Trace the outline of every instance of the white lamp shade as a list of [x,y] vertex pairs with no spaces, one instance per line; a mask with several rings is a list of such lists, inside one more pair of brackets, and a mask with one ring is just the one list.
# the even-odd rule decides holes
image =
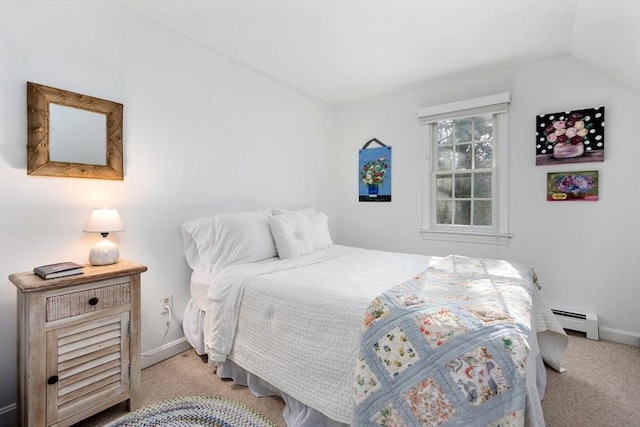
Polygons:
[[118,231],[124,231],[123,223],[116,209],[104,208],[98,208],[93,210],[82,232],[87,232],[106,233]]

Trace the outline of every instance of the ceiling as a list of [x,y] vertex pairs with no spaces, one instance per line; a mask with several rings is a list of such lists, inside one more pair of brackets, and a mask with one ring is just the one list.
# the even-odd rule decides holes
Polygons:
[[452,74],[465,73],[566,53],[570,54],[635,88],[640,89],[640,0],[610,1],[588,0],[375,0],[186,0],[142,1],[114,0],[121,5],[304,92],[334,105],[344,105]]

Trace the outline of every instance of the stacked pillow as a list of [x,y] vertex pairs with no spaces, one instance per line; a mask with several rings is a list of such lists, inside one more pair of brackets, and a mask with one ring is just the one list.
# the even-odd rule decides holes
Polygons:
[[216,271],[230,264],[253,262],[278,256],[283,259],[305,255],[333,244],[328,227],[328,216],[313,209],[290,211],[274,208],[273,209],[217,214],[213,216],[200,218],[181,224],[181,231],[185,256],[189,265],[193,270],[212,269]]
[[182,224],[180,228],[182,238],[185,257],[190,267],[194,270],[202,270],[206,267],[208,263],[213,257],[214,229],[213,225],[214,217],[210,216],[196,219]]
[[279,257],[283,259],[295,257],[311,253],[318,249],[323,249],[333,244],[328,228],[328,216],[321,212],[316,212],[315,209],[305,209],[297,211],[283,211],[274,207],[273,214],[269,220],[272,235],[274,239]]
[[315,249],[314,243],[311,237],[311,229],[313,225],[310,217],[302,213],[290,213],[288,214],[274,215],[269,218],[269,224],[279,257],[283,259],[296,257],[312,253]]

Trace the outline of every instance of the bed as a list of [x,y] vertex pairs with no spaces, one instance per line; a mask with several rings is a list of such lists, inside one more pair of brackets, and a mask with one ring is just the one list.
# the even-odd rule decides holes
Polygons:
[[[559,372],[568,338],[540,297],[534,271],[529,267],[498,260],[486,260],[456,256],[440,257],[369,250],[333,244],[327,226],[328,216],[310,209],[296,211],[262,210],[219,214],[187,222],[181,226],[186,259],[193,270],[190,285],[191,296],[182,322],[185,335],[198,354],[205,354],[220,376],[250,387],[255,395],[280,394],[287,405],[283,414],[288,426],[404,425],[468,425],[471,418],[475,425],[516,425],[545,426],[541,406],[546,380],[543,360]],[[393,347],[387,337],[403,339],[393,350],[394,358],[385,358],[377,350]],[[495,286],[505,282],[509,291],[496,293]],[[509,351],[495,347],[495,342],[509,342]],[[474,316],[454,311],[472,307]],[[476,304],[478,298],[485,300],[492,309]],[[474,342],[473,350],[454,348]],[[482,366],[471,367],[469,360],[480,360]],[[514,301],[514,307],[496,310],[510,301]],[[427,381],[414,381],[422,374]],[[418,314],[424,323],[415,322]]]

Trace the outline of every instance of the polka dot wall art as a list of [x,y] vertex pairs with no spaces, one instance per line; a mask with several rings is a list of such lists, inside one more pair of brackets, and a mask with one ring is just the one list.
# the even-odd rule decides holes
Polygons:
[[570,163],[603,162],[605,142],[604,134],[605,120],[605,107],[592,108],[539,115],[536,118],[536,165],[548,165]]

